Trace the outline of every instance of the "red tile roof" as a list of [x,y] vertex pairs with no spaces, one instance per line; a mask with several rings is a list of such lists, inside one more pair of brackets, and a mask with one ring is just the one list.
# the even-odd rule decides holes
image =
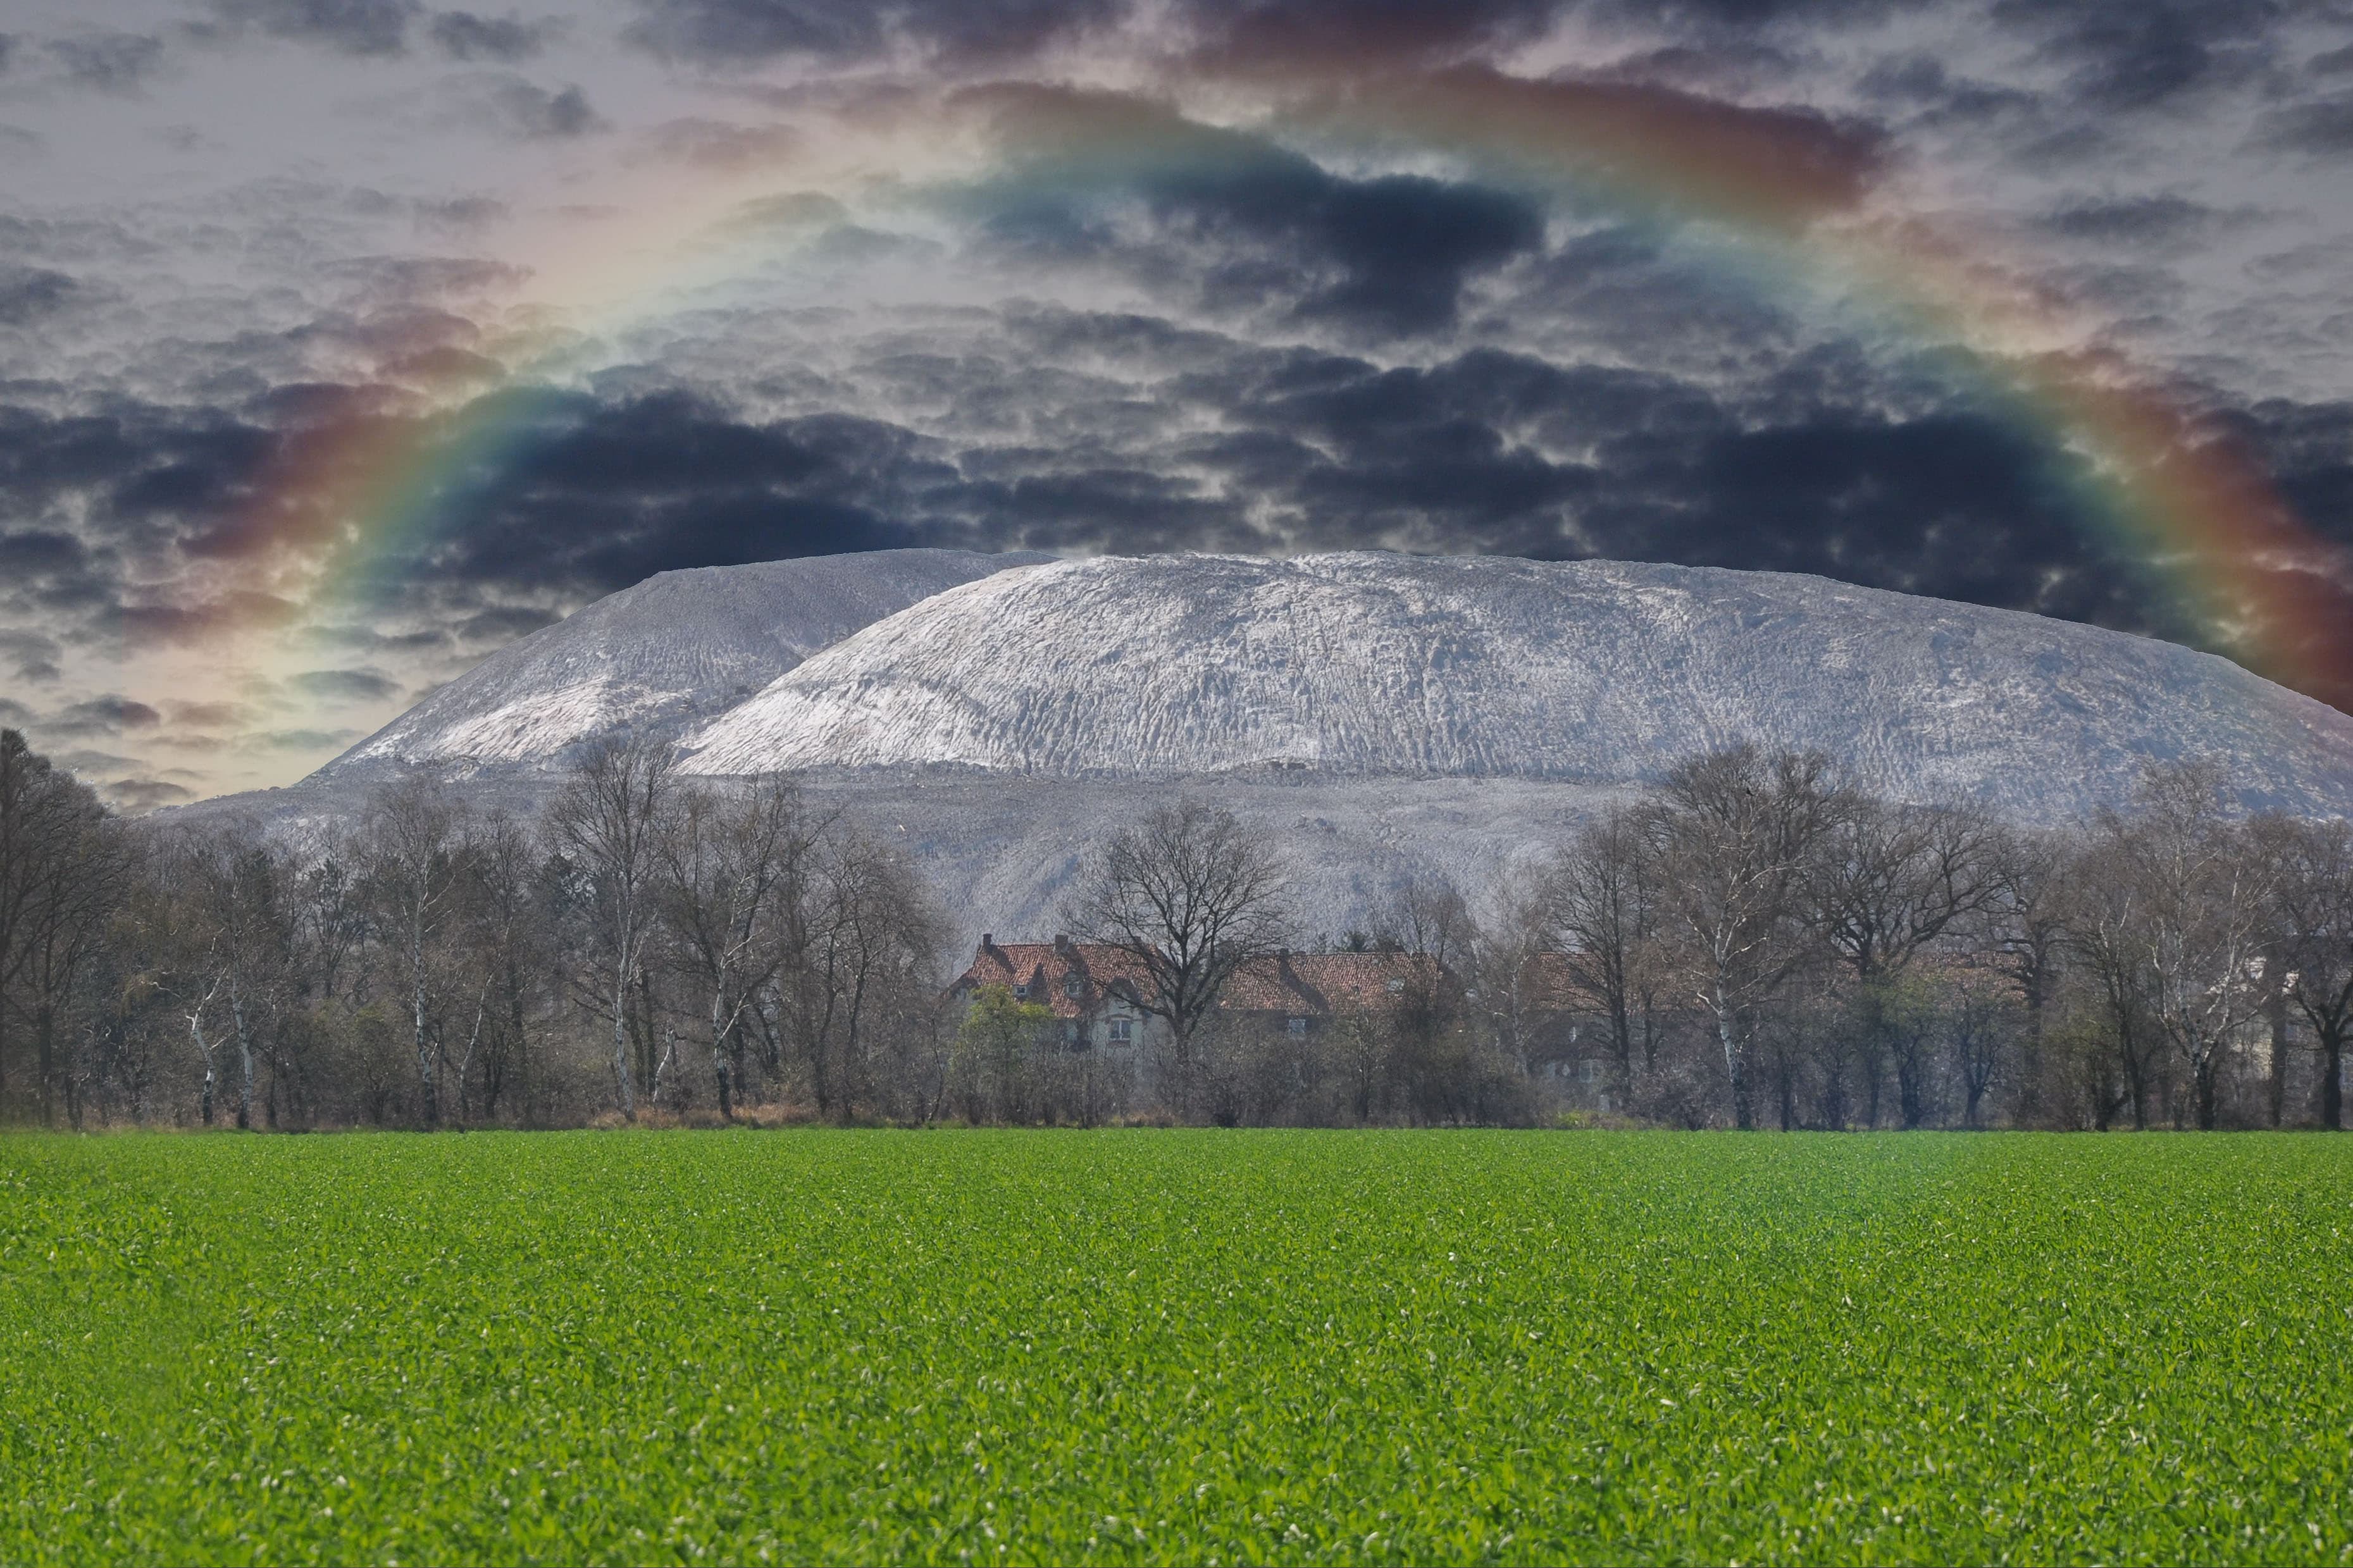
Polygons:
[[[1058,1018],[1086,1018],[1100,1010],[1115,987],[1133,998],[1150,991],[1148,971],[1134,954],[1115,946],[1067,942],[997,943],[985,937],[970,966],[950,988],[954,994],[990,984],[1004,984],[1029,1002],[1049,1006]],[[1078,994],[1072,995],[1067,983],[1074,978],[1079,982]]]
[[1396,952],[1291,953],[1256,960],[1240,968],[1219,998],[1221,1009],[1311,1016],[1356,1015],[1377,1011],[1395,1005],[1416,979],[1429,984],[1444,981],[1447,972],[1432,958]]

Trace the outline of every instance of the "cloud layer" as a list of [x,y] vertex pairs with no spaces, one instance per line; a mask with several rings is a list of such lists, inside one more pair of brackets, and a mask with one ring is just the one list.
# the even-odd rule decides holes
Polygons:
[[[1836,235],[1928,225],[2037,310],[2033,353],[2080,357],[2144,382],[2274,484],[2307,533],[2281,573],[2342,574],[2353,533],[2353,386],[2348,380],[2353,24],[2325,5],[2134,3],[1323,3],[1307,0],[669,0],[478,11],[403,0],[140,0],[107,18],[41,0],[0,47],[0,710],[136,808],[296,776],[470,661],[592,597],[664,569],[893,545],[1271,552],[1364,547],[1633,558],[1794,571],[2087,620],[2240,653],[2251,629],[2179,594],[2180,563],[2103,512],[2101,457],[1968,328],[1820,263]],[[1678,205],[1641,170],[1704,146],[1709,201]],[[1524,155],[1536,137],[1577,138],[1591,156],[1568,177]],[[1772,204],[1768,234],[1743,233],[1744,191]],[[1466,115],[1520,128],[1447,139]]]

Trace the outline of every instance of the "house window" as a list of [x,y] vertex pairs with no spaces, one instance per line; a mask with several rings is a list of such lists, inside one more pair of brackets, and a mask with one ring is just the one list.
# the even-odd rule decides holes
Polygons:
[[1584,1058],[1579,1062],[1577,1077],[1580,1082],[1589,1084],[1599,1081],[1600,1064],[1596,1058]]
[[1303,1016],[1292,1016],[1286,1019],[1286,1033],[1293,1037],[1302,1037],[1307,1034],[1309,1020]]
[[1065,1022],[1063,1033],[1065,1044],[1073,1047],[1079,1044],[1081,1037],[1080,1025],[1075,1021]]
[[1017,999],[1026,999],[1029,989],[1027,984],[1016,984],[1012,989],[1012,994]]
[[1130,1044],[1133,1038],[1133,1023],[1129,1018],[1120,1017],[1110,1020],[1109,1037],[1112,1043],[1116,1045]]
[[1066,995],[1073,998],[1080,997],[1083,989],[1083,983],[1079,977],[1074,976],[1065,979],[1064,987]]
[[1387,990],[1392,994],[1401,994],[1404,989],[1404,981],[1400,978],[1391,978],[1387,983]]

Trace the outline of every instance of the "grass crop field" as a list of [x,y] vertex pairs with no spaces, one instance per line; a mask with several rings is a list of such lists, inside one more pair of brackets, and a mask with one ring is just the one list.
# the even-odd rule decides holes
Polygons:
[[152,1136],[0,1141],[0,1562],[2353,1562],[2353,1140],[2305,1137],[1783,1136],[1485,1133],[786,1131],[264,1138]]

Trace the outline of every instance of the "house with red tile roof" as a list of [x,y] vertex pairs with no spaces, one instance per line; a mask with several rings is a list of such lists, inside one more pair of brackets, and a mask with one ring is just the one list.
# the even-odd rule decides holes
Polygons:
[[969,967],[949,986],[948,998],[965,1005],[986,985],[1003,985],[1018,1000],[1044,1006],[1053,1015],[1053,1030],[1067,1048],[1128,1049],[1142,1042],[1147,1026],[1155,1022],[1138,1002],[1153,989],[1148,972],[1137,956],[1114,945],[1076,942],[1066,934],[1057,934],[1050,942],[996,942],[993,933],[984,933]]

